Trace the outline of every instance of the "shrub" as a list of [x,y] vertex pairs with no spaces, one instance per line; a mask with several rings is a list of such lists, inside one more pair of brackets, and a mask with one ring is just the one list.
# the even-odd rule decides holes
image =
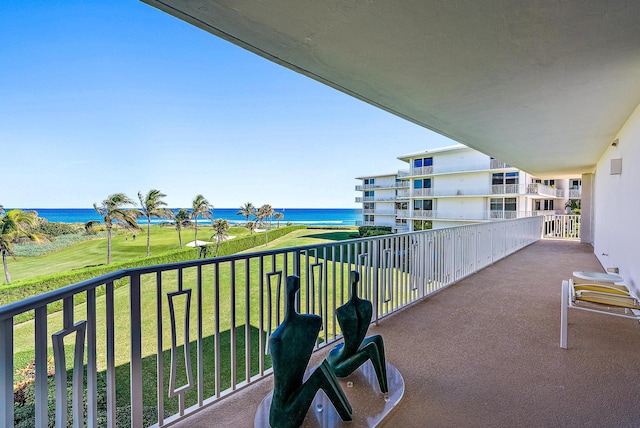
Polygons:
[[358,231],[360,237],[369,237],[383,235],[391,234],[392,230],[390,226],[359,226]]
[[66,235],[83,233],[85,229],[81,226],[76,224],[71,224],[56,222],[49,222],[43,219],[39,219],[37,226],[32,229],[33,232],[43,235],[46,235],[52,237],[57,237],[62,235]]
[[88,235],[84,233],[65,234],[56,237],[52,240],[48,242],[40,243],[31,242],[15,245],[13,250],[17,257],[34,257],[44,255],[51,252],[59,250],[79,242],[91,239],[103,238],[106,237],[105,231],[98,234]]

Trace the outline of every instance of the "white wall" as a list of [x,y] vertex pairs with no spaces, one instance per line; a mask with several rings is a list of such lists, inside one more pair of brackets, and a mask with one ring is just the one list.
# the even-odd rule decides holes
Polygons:
[[490,162],[490,157],[472,149],[462,149],[448,152],[438,153],[433,154],[433,160],[434,172],[451,171],[461,171],[483,167],[489,170]]
[[450,218],[471,219],[484,219],[488,210],[486,202],[486,198],[438,198],[435,209],[437,210],[438,216],[445,215],[450,216]]
[[458,190],[460,190],[462,194],[481,194],[478,192],[490,193],[491,178],[491,174],[484,172],[471,172],[469,173],[444,175],[440,175],[433,177],[433,187],[436,195],[456,195]]
[[[640,105],[627,121],[617,135],[619,142],[617,147],[609,146],[599,160],[595,171],[594,194],[594,251],[604,268],[611,267],[618,267],[627,284],[637,292],[640,291]],[[622,175],[610,175],[611,159],[622,158]]]

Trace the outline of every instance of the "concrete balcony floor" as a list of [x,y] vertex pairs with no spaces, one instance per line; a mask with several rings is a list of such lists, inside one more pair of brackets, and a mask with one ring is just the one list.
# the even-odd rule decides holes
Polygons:
[[[398,368],[406,383],[405,396],[384,423],[384,427],[601,427],[640,426],[640,410],[636,409],[640,388],[640,327],[636,321],[575,310],[569,310],[569,350],[559,348],[560,312],[560,289],[562,280],[569,278],[574,270],[603,271],[590,246],[574,242],[542,240],[425,300],[380,321],[370,332],[384,336],[388,361]],[[190,428],[215,426],[252,427],[256,410],[264,397],[272,390],[272,379],[267,378],[178,424]],[[328,349],[315,354],[312,362],[323,359]]]

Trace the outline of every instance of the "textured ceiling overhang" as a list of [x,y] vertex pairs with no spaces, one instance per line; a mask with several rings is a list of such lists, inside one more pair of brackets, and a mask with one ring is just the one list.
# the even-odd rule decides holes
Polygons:
[[640,102],[640,1],[506,1],[502,0],[436,1],[419,0],[367,1],[254,0],[248,1],[180,0],[143,0],[151,5],[266,58],[383,109],[539,176],[573,176],[592,171],[599,157]]

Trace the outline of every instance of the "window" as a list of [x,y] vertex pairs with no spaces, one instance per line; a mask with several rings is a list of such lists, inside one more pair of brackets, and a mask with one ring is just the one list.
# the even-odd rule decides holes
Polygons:
[[491,211],[503,211],[504,204],[504,200],[501,198],[491,198],[490,201],[490,207]]
[[368,203],[364,203],[363,208],[366,209],[372,209],[370,210],[374,209],[375,205],[375,204],[370,202]]
[[504,203],[505,211],[516,211],[517,209],[517,205],[516,198],[505,198]]
[[432,166],[433,164],[433,157],[430,157],[426,158],[414,159],[413,164],[414,168],[419,168],[425,166],[425,167]]
[[414,205],[413,209],[416,210],[422,210],[422,200],[414,200]]
[[432,182],[431,178],[427,178],[423,180],[423,187],[429,189],[432,187]]
[[423,200],[423,209],[426,210],[432,210],[433,208],[433,201],[429,199],[430,200]]
[[505,178],[505,184],[518,184],[518,172],[507,172]]
[[554,210],[554,200],[544,200],[544,210],[548,210],[549,211]]
[[422,189],[423,181],[424,180],[414,180],[414,189]]
[[519,176],[518,172],[509,172],[507,173],[496,173],[492,174],[492,185],[514,184],[518,184],[518,180]]
[[365,197],[374,197],[374,191],[365,191],[364,194]]
[[375,180],[374,178],[367,178],[369,179],[364,179],[364,184],[366,185],[370,185],[374,184]]
[[504,173],[496,173],[492,174],[492,185],[502,185],[504,182]]

